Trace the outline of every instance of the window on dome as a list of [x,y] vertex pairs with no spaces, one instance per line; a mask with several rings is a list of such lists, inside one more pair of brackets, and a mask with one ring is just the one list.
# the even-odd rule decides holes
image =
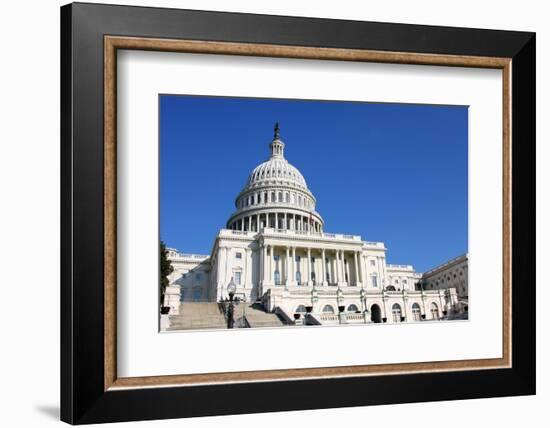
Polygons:
[[267,203],[268,199],[268,193],[266,192],[264,192],[264,197],[263,202],[266,203]]
[[290,197],[289,193],[286,193],[285,196],[285,200],[288,204],[290,201]]
[[278,197],[279,202],[283,202],[283,193],[281,192],[279,192]]
[[272,192],[271,196],[271,200],[272,202],[276,202],[276,193],[274,192]]

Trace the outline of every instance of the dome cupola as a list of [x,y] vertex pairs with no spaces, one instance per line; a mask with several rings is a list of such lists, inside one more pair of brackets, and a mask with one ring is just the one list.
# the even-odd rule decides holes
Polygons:
[[274,136],[269,145],[270,153],[270,158],[253,169],[244,187],[235,200],[236,211],[227,222],[227,228],[238,230],[259,231],[264,227],[271,227],[277,229],[293,229],[299,231],[321,232],[324,224],[320,215],[315,211],[316,199],[308,188],[305,180],[300,171],[286,160],[284,155],[285,143],[281,140],[279,123],[275,123]]
[[274,137],[271,143],[270,142],[271,155],[271,159],[276,158],[284,158],[284,149],[285,145],[280,138],[280,129],[278,121],[275,125],[274,130]]

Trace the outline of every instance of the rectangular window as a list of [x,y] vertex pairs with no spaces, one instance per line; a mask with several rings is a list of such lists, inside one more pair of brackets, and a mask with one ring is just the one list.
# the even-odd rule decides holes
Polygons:
[[238,259],[242,259],[242,253],[240,252],[236,252],[235,256],[237,260]]
[[202,274],[200,273],[196,273],[195,278],[198,282],[199,281],[202,279]]
[[373,276],[371,277],[372,281],[372,285],[373,287],[377,287],[378,286],[377,281],[377,276]]
[[241,272],[235,272],[234,279],[235,284],[240,285],[241,283]]
[[375,266],[375,260],[370,260],[370,264],[371,266]]

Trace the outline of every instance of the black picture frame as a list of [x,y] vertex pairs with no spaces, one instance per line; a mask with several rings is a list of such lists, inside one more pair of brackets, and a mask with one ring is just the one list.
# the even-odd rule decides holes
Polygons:
[[[61,7],[61,420],[73,424],[78,424],[339,407],[524,395],[535,394],[535,33],[258,15],[76,3]],[[104,35],[110,35],[360,49],[437,54],[503,57],[512,58],[512,312],[512,368],[503,369],[301,380],[104,391],[104,253],[103,121],[104,117],[103,81]]]

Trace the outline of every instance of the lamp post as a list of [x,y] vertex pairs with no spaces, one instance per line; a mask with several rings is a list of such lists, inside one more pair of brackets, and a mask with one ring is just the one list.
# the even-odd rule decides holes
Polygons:
[[234,325],[234,306],[233,301],[236,290],[236,285],[233,280],[232,276],[231,279],[227,287],[227,291],[229,296],[229,305],[227,311],[227,327],[228,329],[232,329]]
[[345,307],[343,304],[343,300],[344,300],[343,296],[343,292],[340,287],[338,287],[337,292],[337,302],[338,318],[339,324],[340,324],[344,323],[346,319],[344,313]]

